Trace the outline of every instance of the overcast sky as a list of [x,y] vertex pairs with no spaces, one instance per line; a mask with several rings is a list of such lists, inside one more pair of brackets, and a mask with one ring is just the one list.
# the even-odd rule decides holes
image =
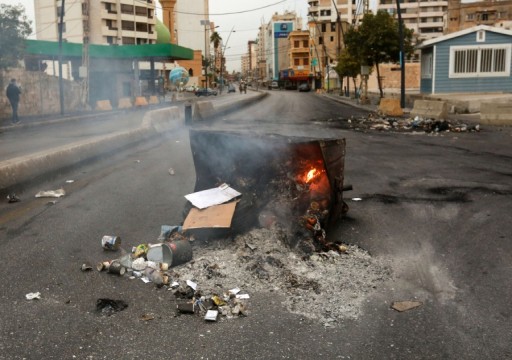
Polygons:
[[[247,44],[249,40],[256,40],[259,26],[264,23],[268,23],[275,12],[282,14],[285,10],[292,11],[296,11],[297,15],[303,17],[303,26],[305,27],[307,23],[307,11],[308,5],[307,0],[255,0],[251,1],[245,0],[209,0],[210,8],[210,20],[219,26],[218,30],[225,43],[227,41],[227,48],[225,53],[228,71],[236,70],[240,70],[241,62],[241,55],[247,52],[248,48]],[[231,29],[235,30],[230,36]]]

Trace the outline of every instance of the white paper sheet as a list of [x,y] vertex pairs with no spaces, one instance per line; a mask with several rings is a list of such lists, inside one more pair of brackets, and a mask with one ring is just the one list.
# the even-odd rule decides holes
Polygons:
[[233,199],[241,195],[242,194],[233,189],[226,184],[222,184],[222,185],[218,187],[189,194],[184,197],[191,202],[195,206],[200,209],[203,209],[215,205],[221,204]]

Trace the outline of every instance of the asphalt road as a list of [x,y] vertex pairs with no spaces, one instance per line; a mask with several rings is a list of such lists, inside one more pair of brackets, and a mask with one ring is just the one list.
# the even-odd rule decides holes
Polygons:
[[[250,315],[245,318],[209,323],[192,316],[174,317],[174,300],[169,292],[144,283],[95,272],[80,272],[82,262],[94,263],[107,257],[100,245],[101,236],[108,234],[120,235],[125,248],[156,239],[163,224],[173,225],[182,221],[183,195],[193,190],[195,176],[186,128],[124,152],[62,173],[20,193],[21,203],[0,203],[0,235],[3,258],[1,264],[0,359],[97,359],[102,358],[125,359],[152,358],[205,359],[512,359],[511,335],[511,235],[512,153],[510,129],[488,128],[479,133],[420,135],[342,130],[341,118],[359,114],[356,110],[327,100],[312,93],[274,92],[260,103],[217,121],[211,128],[234,128],[324,137],[344,137],[347,141],[345,182],[354,185],[354,191],[345,194],[351,210],[335,232],[346,242],[358,245],[392,264],[392,279],[369,292],[363,314],[356,320],[347,320],[331,328],[288,312],[281,304],[282,296],[275,292],[251,293]],[[96,300],[104,297],[124,300],[130,305],[127,309],[108,318],[94,313]],[[418,300],[424,304],[418,308],[400,313],[390,309],[391,302],[399,300]],[[61,188],[66,189],[67,195],[59,199],[33,198],[36,191]],[[27,301],[24,294],[41,291],[41,300]],[[146,322],[139,318],[148,312],[156,315],[154,320]],[[349,201],[358,196],[363,201]]]

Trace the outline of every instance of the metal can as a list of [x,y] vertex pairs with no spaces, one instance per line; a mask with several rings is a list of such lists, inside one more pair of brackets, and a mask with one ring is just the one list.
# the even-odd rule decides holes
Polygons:
[[120,262],[117,260],[113,260],[110,265],[107,271],[110,273],[120,275],[124,275],[126,271],[126,268],[122,266]]
[[117,236],[106,235],[102,237],[101,243],[104,250],[114,251],[118,250],[121,244],[121,238]]

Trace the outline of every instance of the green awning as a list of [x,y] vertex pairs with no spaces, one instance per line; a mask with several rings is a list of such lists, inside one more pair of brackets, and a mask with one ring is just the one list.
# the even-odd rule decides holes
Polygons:
[[[131,45],[103,45],[89,44],[89,56],[96,58],[121,59],[133,59],[148,60],[152,58],[155,60],[193,60],[193,50],[178,45],[170,44],[153,44]],[[25,54],[33,56],[55,58],[59,56],[59,43],[54,41],[32,40],[26,40]],[[66,58],[78,57],[82,58],[82,44],[78,43],[62,42],[62,56]]]

